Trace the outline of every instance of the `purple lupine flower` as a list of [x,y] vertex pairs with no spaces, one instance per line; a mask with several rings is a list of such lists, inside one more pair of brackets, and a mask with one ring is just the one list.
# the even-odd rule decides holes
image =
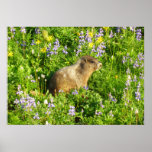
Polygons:
[[72,116],[76,115],[75,114],[75,107],[74,106],[70,106],[69,113],[68,114]]
[[112,114],[112,109],[109,113],[110,116],[113,117],[114,117],[113,112]]
[[49,106],[54,107],[55,107],[55,105],[53,103]]
[[99,37],[102,36],[103,36],[103,32],[104,32],[102,28],[99,29],[99,35],[100,33]]
[[24,103],[26,103],[26,100],[23,96],[21,99],[20,97],[20,103],[23,107]]
[[15,99],[14,103],[17,104],[21,101],[17,100],[19,99]]
[[116,32],[118,33],[122,32],[121,31],[120,27],[117,27]]
[[10,27],[10,29],[11,33],[15,34],[15,30],[16,31],[14,27]]
[[103,41],[100,45],[102,49],[105,49],[106,47],[104,42]]
[[33,106],[35,109],[36,107],[36,103],[34,101]]
[[92,41],[91,37],[89,35],[89,31],[87,30],[85,38],[86,41],[88,41],[88,43],[91,43]]
[[112,29],[109,36],[111,38],[113,38],[113,34]]
[[141,31],[141,29],[137,29],[136,32],[136,38],[139,42],[140,41],[142,36]]
[[40,34],[40,30],[37,26],[37,28],[35,28],[35,32],[36,34]]
[[137,59],[133,65],[133,69],[134,68],[140,67],[139,66]]
[[31,82],[35,83],[36,81],[35,80],[31,80]]
[[8,37],[8,40],[11,40],[11,37]]
[[139,100],[137,101],[141,100],[140,88],[141,86],[140,81],[137,86],[137,91],[135,92],[135,96],[136,100]]
[[98,115],[102,115],[102,112],[99,111],[98,113],[96,109],[95,114],[95,115],[100,116]]
[[55,44],[53,49],[55,52],[58,48],[57,44],[56,46]]
[[39,119],[39,114],[37,112],[33,118],[34,119],[35,119],[39,120],[40,118]]
[[40,101],[39,102],[38,100],[37,105],[40,105]]
[[36,45],[33,39],[31,45]]
[[79,40],[79,44],[80,46],[84,44],[85,42],[84,35],[82,34],[84,34],[82,30],[80,33]]
[[51,43],[49,43],[48,48],[52,49],[51,48],[51,45],[52,47]]
[[141,62],[143,59],[144,61],[144,57],[143,53],[139,53],[138,56],[139,61]]
[[76,89],[71,93],[74,95],[78,94],[78,91]]
[[85,33],[82,31],[81,30],[80,35],[83,35]]
[[48,103],[48,108],[52,107],[51,106],[51,103]]
[[137,101],[141,100],[141,95],[139,91],[139,90],[136,92],[135,93],[136,98],[135,96],[136,100],[139,100]]
[[22,47],[26,46],[26,42],[24,40],[21,45]]
[[96,38],[100,37],[104,35],[103,32],[104,32],[102,28],[100,28],[99,31],[99,33],[95,35]]
[[104,108],[104,105],[101,105],[102,108]]
[[23,91],[18,91],[15,93],[19,95],[23,94]]
[[55,51],[54,54],[57,55],[59,53]]
[[54,52],[49,50],[51,50],[51,43],[50,43],[47,48],[46,50],[48,58],[51,54],[52,56],[54,53]]
[[63,47],[67,50],[67,46]]
[[125,26],[123,26],[122,29],[126,30],[128,28]]
[[80,39],[79,42],[80,45],[82,45],[86,42],[85,41],[84,39]]
[[100,103],[101,108],[104,108],[104,105],[102,104],[102,100]]
[[128,61],[125,59],[127,59],[126,55],[125,57],[124,55],[123,58],[122,62],[123,64]]
[[48,111],[44,113],[47,115],[49,115],[51,112],[47,110]]
[[14,27],[10,27],[10,30],[12,33],[16,31]]
[[48,103],[48,108],[52,107],[56,107],[55,106],[53,103],[53,98],[50,99],[51,103]]
[[47,47],[46,52],[49,53],[50,49],[51,48]]
[[57,38],[55,42],[54,41],[54,45],[60,46],[59,45],[59,40]]
[[21,85],[18,85],[18,90],[22,89],[21,88]]
[[87,87],[89,86],[87,86],[82,87],[86,90],[90,89]]
[[26,31],[25,27],[21,27],[20,32],[22,33],[26,33]]
[[144,66],[143,62],[140,67],[143,68],[141,67],[145,67]]
[[80,32],[79,41],[79,46],[83,45],[85,42],[84,36],[83,33],[84,35],[83,31]]
[[58,51],[56,50],[60,47],[59,40],[57,38],[55,42],[54,41],[54,46],[53,50],[56,51]]
[[84,38],[83,34],[82,37],[80,34],[79,39],[84,39]]
[[48,56],[55,54],[53,51],[51,51],[47,53],[47,57]]
[[140,77],[138,78],[143,79],[144,79],[144,74],[142,73],[140,73]]
[[94,44],[92,49],[91,52],[98,52],[95,50],[95,46]]
[[64,92],[61,88],[58,92],[60,93],[61,91],[63,93]]
[[63,49],[62,51],[64,54],[68,54],[68,52]]
[[32,107],[36,108],[36,106],[35,99],[31,97],[27,94],[26,97],[21,97],[18,103],[16,100],[16,103],[20,104],[23,109],[27,111],[28,110],[32,111]]
[[109,96],[110,101],[117,102],[117,99],[112,96],[111,93],[110,91]]
[[137,86],[137,89],[140,89],[141,86],[140,81]]
[[132,31],[135,31],[135,27],[130,27],[131,32]]
[[97,52],[98,52],[96,56],[99,57],[97,56],[102,56],[103,54],[104,52],[105,54],[105,50],[102,49],[106,48],[104,44],[105,43],[101,43],[97,48]]
[[82,53],[82,50],[78,50],[76,53],[76,56],[78,56],[81,51]]

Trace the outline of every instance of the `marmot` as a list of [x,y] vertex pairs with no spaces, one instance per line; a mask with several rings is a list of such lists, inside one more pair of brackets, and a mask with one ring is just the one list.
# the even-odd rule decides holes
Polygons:
[[55,73],[51,79],[49,83],[49,91],[54,95],[60,91],[62,90],[64,92],[69,92],[71,88],[72,89],[78,89],[81,87],[87,87],[87,84],[88,80],[92,73],[102,67],[102,63],[98,62],[98,60],[90,56],[83,56],[74,64],[70,66],[65,67],[55,72]]

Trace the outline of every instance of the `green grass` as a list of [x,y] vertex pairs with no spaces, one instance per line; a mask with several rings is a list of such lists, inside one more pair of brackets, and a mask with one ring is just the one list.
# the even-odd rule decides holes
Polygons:
[[[24,34],[24,28],[16,27],[12,28],[8,26],[8,124],[36,125],[40,124],[63,125],[144,125],[144,69],[144,27],[138,27],[134,28],[128,27],[93,27],[38,27],[25,27],[26,32]],[[53,96],[48,92],[47,87],[49,80],[56,70],[75,63],[78,59],[85,55],[89,55],[98,59],[103,65],[101,69],[93,73],[89,80],[88,85],[89,89],[80,88],[77,94],[73,95],[74,89],[69,93],[60,92],[58,96]],[[62,52],[64,48],[67,53]],[[39,32],[35,32],[38,28]],[[82,40],[84,35],[84,41]]]

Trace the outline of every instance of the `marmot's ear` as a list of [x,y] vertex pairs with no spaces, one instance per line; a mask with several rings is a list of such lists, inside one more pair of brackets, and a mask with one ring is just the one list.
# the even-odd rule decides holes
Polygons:
[[84,62],[87,62],[87,59],[83,57],[84,58],[82,58]]

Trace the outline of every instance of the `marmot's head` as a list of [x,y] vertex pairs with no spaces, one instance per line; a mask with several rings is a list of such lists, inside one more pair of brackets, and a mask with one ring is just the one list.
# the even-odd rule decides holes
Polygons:
[[101,68],[102,67],[102,63],[101,63],[96,59],[90,56],[85,56],[81,57],[80,61],[81,60],[80,64],[83,69],[86,69],[91,72],[95,71]]

